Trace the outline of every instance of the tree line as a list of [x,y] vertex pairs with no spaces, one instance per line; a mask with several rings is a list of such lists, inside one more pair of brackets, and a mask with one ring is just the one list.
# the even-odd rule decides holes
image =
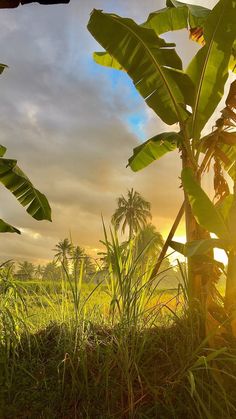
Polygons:
[[[120,248],[124,257],[131,241],[134,241],[135,252],[137,256],[143,253],[142,263],[148,262],[153,265],[164,243],[162,235],[151,222],[152,217],[151,210],[151,204],[147,201],[136,191],[133,188],[127,191],[127,195],[121,195],[117,200],[117,206],[111,218],[111,223],[115,232],[120,232],[122,237],[127,237],[120,244]],[[4,271],[9,270],[16,279],[23,280],[35,279],[54,280],[66,279],[67,275],[78,278],[81,271],[83,271],[83,277],[89,279],[95,275],[96,271],[105,271],[109,265],[108,255],[109,251],[104,240],[100,240],[101,244],[105,245],[105,250],[99,252],[96,259],[87,254],[84,248],[78,245],[74,245],[67,237],[57,243],[54,248],[54,258],[45,265],[36,265],[31,262],[26,260],[17,264],[13,261],[9,261],[4,264]],[[166,259],[165,267],[170,267],[168,259]],[[111,250],[111,243],[109,244]]]

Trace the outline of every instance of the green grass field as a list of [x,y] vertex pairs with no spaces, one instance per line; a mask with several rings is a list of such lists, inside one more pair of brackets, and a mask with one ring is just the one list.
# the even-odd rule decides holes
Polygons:
[[149,284],[147,279],[137,282],[125,275],[125,281],[121,278],[113,276],[113,281],[99,285],[70,281],[15,281],[2,279],[1,288],[1,356],[0,360],[2,375],[0,379],[1,391],[0,408],[0,418],[56,418],[161,418],[165,419],[178,418],[225,418],[225,409],[234,414],[236,410],[234,403],[234,392],[222,393],[222,383],[214,375],[214,369],[221,370],[223,364],[227,359],[227,374],[234,378],[233,372],[236,358],[224,348],[219,351],[208,348],[207,342],[201,341],[201,329],[186,316],[186,297],[184,289],[163,290]]

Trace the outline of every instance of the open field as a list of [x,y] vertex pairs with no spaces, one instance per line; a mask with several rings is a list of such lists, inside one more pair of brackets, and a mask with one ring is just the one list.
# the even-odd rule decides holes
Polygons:
[[[191,320],[186,317],[184,289],[161,290],[141,285],[126,290],[126,294],[116,294],[116,301],[106,284],[92,284],[63,281],[36,281],[2,281],[1,320],[2,330],[1,339],[1,418],[56,418],[161,418],[165,419],[178,418],[225,418],[225,409],[235,412],[234,403],[234,393],[222,394],[220,381],[216,384],[213,371],[219,357],[217,369],[221,369],[225,359],[233,381],[234,356],[223,347],[220,351],[207,348],[207,341],[201,341],[201,330],[196,330],[197,324],[192,325]],[[217,416],[206,415],[207,411],[216,412]]]

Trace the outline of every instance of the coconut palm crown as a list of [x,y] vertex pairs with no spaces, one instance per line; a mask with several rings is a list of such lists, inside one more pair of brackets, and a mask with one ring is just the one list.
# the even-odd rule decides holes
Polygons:
[[150,211],[151,207],[150,203],[143,198],[139,193],[133,189],[127,191],[127,198],[122,195],[122,196],[117,199],[118,208],[115,211],[112,217],[112,222],[117,230],[121,227],[121,232],[124,234],[127,227],[129,231],[129,240],[137,233],[143,228],[147,225],[148,221],[152,218]]
[[57,243],[54,250],[54,251],[58,253],[55,254],[55,260],[59,260],[65,265],[67,265],[68,257],[70,254],[72,247],[71,243],[70,243],[69,239],[65,238],[64,240],[59,241],[58,245]]

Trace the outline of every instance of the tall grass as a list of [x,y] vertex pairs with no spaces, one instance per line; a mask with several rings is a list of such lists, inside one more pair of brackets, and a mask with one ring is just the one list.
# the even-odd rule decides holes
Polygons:
[[208,337],[202,341],[196,320],[189,318],[187,282],[186,274],[180,265],[182,280],[178,288],[164,294],[160,292],[163,273],[155,278],[151,276],[153,269],[152,263],[145,253],[137,254],[134,240],[123,249],[115,233],[111,232],[109,239],[105,230],[106,262],[103,279],[100,284],[85,284],[83,263],[76,279],[63,265],[64,273],[61,283],[46,282],[30,283],[23,285],[12,278],[11,273],[2,266],[1,270],[0,335],[1,388],[0,395],[0,418],[118,418],[213,419],[236,417],[236,393],[235,389],[236,371],[236,356],[234,346],[228,342],[220,348],[209,347]]

